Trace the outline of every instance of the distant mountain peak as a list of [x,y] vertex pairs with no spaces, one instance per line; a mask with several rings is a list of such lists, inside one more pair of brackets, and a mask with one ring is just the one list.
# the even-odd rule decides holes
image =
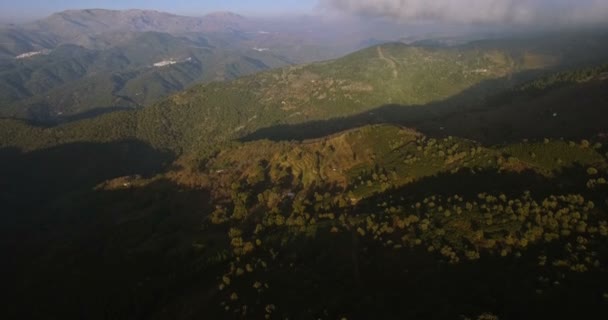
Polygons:
[[202,17],[183,16],[154,10],[131,9],[127,10],[92,9],[68,10],[56,13],[33,24],[34,29],[49,31],[60,35],[65,39],[71,39],[83,35],[101,34],[106,32],[123,31],[132,31],[136,32],[151,31],[170,33],[234,31],[242,29],[247,19],[237,14],[230,12],[215,12]]
[[234,30],[238,30],[245,29],[248,22],[248,20],[244,17],[235,13],[226,11],[219,12],[215,12],[205,15],[202,19],[205,24],[210,31]]
[[246,18],[242,16],[233,12],[227,11],[216,11],[218,12],[213,12],[205,15],[205,17],[209,17],[226,18],[231,18],[244,19]]

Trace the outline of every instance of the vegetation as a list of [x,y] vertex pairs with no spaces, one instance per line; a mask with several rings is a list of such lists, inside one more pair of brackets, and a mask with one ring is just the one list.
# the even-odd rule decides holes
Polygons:
[[505,93],[500,89],[538,72],[532,70],[557,62],[543,51],[499,50],[484,42],[453,48],[430,48],[392,44],[370,48],[334,61],[273,70],[222,83],[215,82],[190,88],[154,105],[132,111],[118,111],[55,126],[38,126],[14,119],[0,120],[0,200],[3,204],[0,227],[4,282],[15,291],[1,311],[9,318],[118,318],[173,319],[178,318],[351,319],[355,318],[482,319],[592,318],[606,315],[608,272],[608,155],[604,103],[606,97],[604,67],[537,78]]
[[[385,296],[371,294],[383,277],[372,271],[380,261],[394,263],[391,276],[400,279],[424,276],[428,270],[412,260],[434,259],[444,269],[465,270],[470,267],[449,266],[478,264],[504,271],[508,281],[532,283],[516,290],[517,294],[536,299],[545,296],[559,299],[575,279],[580,280],[581,275],[606,277],[604,248],[608,234],[604,184],[585,187],[588,176],[608,176],[608,162],[585,142],[573,146],[559,141],[538,144],[530,143],[487,149],[468,141],[455,138],[440,140],[425,137],[416,132],[376,125],[322,140],[295,144],[254,142],[221,152],[206,164],[210,175],[209,185],[215,192],[215,208],[208,217],[209,230],[225,230],[231,254],[225,270],[218,275],[219,305],[229,315],[248,317],[287,317],[304,314],[308,316],[351,317],[358,315],[350,299],[361,299],[360,295],[349,295],[349,289],[368,294],[372,302],[360,301],[364,312],[389,317],[399,315],[414,315],[430,305],[416,308],[417,303],[429,303],[417,297],[411,311],[380,303]],[[314,296],[306,296],[306,311],[285,294],[286,282],[296,292],[310,286],[316,287]],[[543,155],[530,163],[514,156],[533,152]],[[552,152],[565,155],[560,163],[545,162],[545,158],[553,158]],[[448,303],[434,314],[455,315]],[[459,194],[452,193],[462,179],[474,181],[458,186]],[[402,275],[398,268],[407,268],[414,274]],[[228,181],[233,181],[223,193],[221,185]],[[473,309],[472,316],[489,310]],[[517,266],[524,266],[527,273],[521,274]],[[377,287],[386,290],[390,286],[385,283]],[[474,292],[482,288],[466,286]],[[525,176],[538,177],[527,182]],[[490,310],[503,315],[499,308]],[[570,189],[583,193],[568,193]],[[291,279],[297,273],[301,278]]]
[[[369,48],[333,61],[279,69],[250,76],[226,83],[219,82],[196,86],[150,107],[129,113],[97,117],[92,120],[61,125],[41,131],[36,128],[26,129],[32,132],[23,135],[35,141],[22,141],[6,135],[0,135],[2,145],[29,149],[54,145],[45,141],[90,141],[92,134],[85,132],[91,127],[119,127],[108,131],[124,133],[123,139],[137,138],[159,148],[170,148],[179,152],[208,154],[208,149],[215,145],[256,132],[261,129],[282,125],[290,125],[318,120],[355,118],[355,125],[369,121],[404,120],[409,127],[412,121],[417,121],[414,126],[424,126],[429,114],[440,115],[460,104],[478,105],[480,97],[500,89],[505,85],[501,79],[515,73],[539,66],[518,62],[516,55],[491,49],[466,46],[446,49],[412,47],[400,44],[392,44]],[[111,81],[120,80],[122,86],[98,86],[93,82],[79,81],[83,90],[105,90],[126,97],[133,97],[132,93],[123,92],[121,88],[135,88],[146,91],[128,80],[137,74],[131,73],[127,78],[114,74]],[[388,103],[411,107],[399,107],[387,115],[372,109]],[[75,94],[95,99],[101,96],[92,92],[82,95],[76,89]],[[94,104],[78,98],[86,108],[92,108]],[[182,84],[170,85],[171,90],[182,88]],[[135,80],[147,86],[155,82]],[[192,63],[209,60],[195,57]],[[546,56],[546,63],[553,63],[554,59]],[[167,70],[180,70],[179,64]],[[189,67],[182,70],[192,72],[197,70]],[[156,40],[164,35],[149,36]],[[129,98],[129,104],[140,98]],[[58,96],[67,97],[64,93],[58,91]],[[65,90],[75,90],[71,85]],[[115,139],[109,136],[101,140]],[[35,135],[44,132],[41,138]],[[194,76],[187,76],[189,82]],[[340,127],[330,125],[325,128]]]
[[[230,80],[243,75],[289,64],[286,59],[270,54],[252,51],[224,48],[214,43],[212,39],[201,37],[195,41],[162,33],[147,32],[123,35],[127,40],[122,39],[109,48],[100,49],[89,49],[73,45],[61,45],[48,54],[20,60],[12,60],[0,67],[0,115],[39,121],[52,122],[89,111],[111,108],[135,108],[150,105],[173,93],[197,83]],[[157,67],[153,65],[163,61],[173,61],[174,64]]]

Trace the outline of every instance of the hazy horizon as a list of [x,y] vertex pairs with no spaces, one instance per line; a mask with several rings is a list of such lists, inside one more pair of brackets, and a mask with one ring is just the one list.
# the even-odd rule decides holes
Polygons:
[[269,0],[248,1],[242,0],[215,0],[200,2],[189,0],[163,1],[159,0],[147,1],[135,0],[119,1],[104,1],[94,0],[78,1],[72,0],[52,3],[36,0],[25,0],[14,3],[0,3],[0,23],[21,23],[41,19],[54,13],[69,10],[95,9],[124,10],[132,9],[153,10],[187,16],[201,16],[209,13],[226,11],[253,17],[283,17],[287,15],[309,15],[329,17],[330,19],[343,18],[354,18],[363,20],[383,19],[398,23],[412,23],[423,22],[428,23],[474,25],[493,25],[522,27],[541,27],[545,28],[605,25],[608,20],[608,1],[600,0],[581,0],[576,2],[564,0],[442,0],[431,2],[420,0],[307,0],[299,1],[291,0],[278,2]]
[[187,16],[200,16],[210,13],[227,11],[245,15],[255,16],[260,15],[278,15],[287,13],[298,14],[311,14],[316,5],[316,0],[307,0],[301,1],[289,0],[278,3],[270,0],[254,1],[232,0],[215,0],[202,2],[178,0],[169,2],[157,0],[151,1],[130,0],[126,1],[102,1],[96,0],[76,1],[72,0],[50,3],[46,1],[30,0],[25,0],[15,3],[6,3],[0,4],[0,22],[9,23],[21,23],[40,19],[55,13],[67,10],[101,9],[116,10],[127,10],[132,9],[153,10]]

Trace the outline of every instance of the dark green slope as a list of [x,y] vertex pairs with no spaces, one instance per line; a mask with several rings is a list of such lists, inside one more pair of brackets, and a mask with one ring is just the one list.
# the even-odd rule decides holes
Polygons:
[[60,39],[56,36],[40,31],[35,31],[25,30],[15,27],[9,27],[7,28],[0,28],[0,55],[0,61],[11,59],[22,53],[36,51],[43,49],[46,49],[54,47],[60,43]]
[[[96,109],[112,107],[134,107],[148,105],[174,92],[184,89],[194,83],[232,79],[244,75],[288,64],[284,58],[261,52],[220,49],[201,39],[197,42],[165,34],[148,32],[133,34],[125,41],[107,50],[93,50],[71,45],[60,46],[47,55],[37,56],[3,64],[0,69],[0,101],[3,106],[0,110],[4,116],[17,117],[40,121],[56,119]],[[174,64],[158,67],[153,65],[163,61],[174,61]]]
[[[369,124],[389,123],[418,129],[429,135],[443,137],[450,135],[464,137],[489,144],[519,141],[523,139],[562,138],[579,139],[606,132],[605,118],[608,113],[607,104],[608,99],[607,92],[608,81],[606,65],[581,69],[568,72],[563,72],[540,78],[501,92],[483,97],[479,97],[479,91],[475,88],[443,101],[426,105],[405,107],[393,104],[350,116],[298,124],[279,125],[263,128],[243,138],[245,141],[262,139],[281,140],[299,140],[322,137],[326,135]],[[475,103],[466,103],[466,98],[470,96],[481,99]]]
[[[461,108],[444,116],[415,124],[419,129],[430,134],[466,137],[491,144],[525,139],[562,138],[577,139],[605,133],[608,128],[604,120],[608,113],[608,66],[603,66],[557,74],[534,81],[489,98],[482,107]],[[406,118],[402,123],[408,123]]]
[[17,60],[12,63],[6,63],[2,65],[1,73],[2,85],[0,95],[3,106],[6,106],[19,100],[35,94],[40,94],[58,85],[78,79],[86,74],[89,68],[91,68],[96,56],[94,52],[75,46],[63,46],[48,55],[37,56],[23,61]]
[[[503,318],[534,319],[548,314],[557,319],[605,314],[608,230],[605,199],[608,164],[601,146],[556,141],[485,147],[473,141],[456,137],[434,139],[409,129],[380,125],[360,128],[321,139],[298,142],[255,141],[228,148],[189,169],[184,161],[167,168],[161,160],[167,156],[138,143],[73,144],[25,153],[4,148],[2,168],[6,183],[0,197],[13,215],[2,216],[0,243],[5,252],[18,248],[2,267],[8,285],[16,289],[1,313],[39,318],[51,315],[66,318],[153,318],[157,319],[238,318],[247,305],[247,317],[260,318],[270,313],[284,317],[347,317],[441,319],[465,315],[474,319],[486,313]],[[169,169],[166,174],[151,175]]]

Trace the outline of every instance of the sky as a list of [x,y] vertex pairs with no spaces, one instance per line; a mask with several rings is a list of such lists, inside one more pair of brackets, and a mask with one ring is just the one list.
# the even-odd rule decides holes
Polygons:
[[424,20],[470,24],[475,23],[487,23],[517,25],[576,25],[604,23],[608,21],[608,0],[431,0],[319,0],[322,7],[366,17],[383,17],[401,21]]
[[410,22],[420,20],[470,24],[481,23],[519,25],[578,25],[608,22],[608,0],[104,0],[0,0],[0,20],[11,22],[26,19],[41,18],[54,12],[70,9],[99,8],[114,9],[151,9],[179,14],[195,16],[217,11],[229,11],[247,15],[278,15],[288,13],[304,14],[309,13],[328,13],[370,18],[382,18],[402,22]]

